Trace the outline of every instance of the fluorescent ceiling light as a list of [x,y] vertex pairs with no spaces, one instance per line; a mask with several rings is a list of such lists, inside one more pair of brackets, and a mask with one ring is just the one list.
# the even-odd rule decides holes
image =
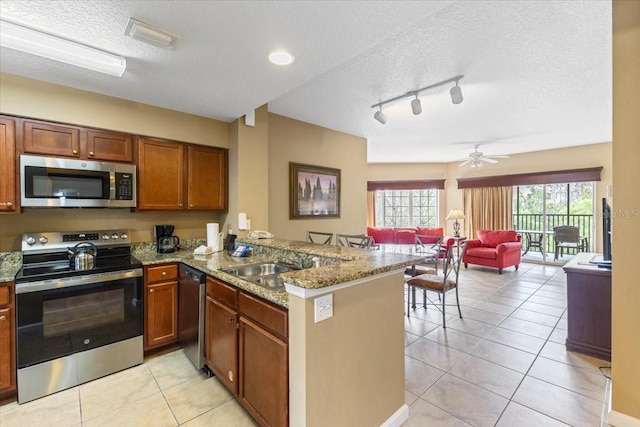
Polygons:
[[115,76],[121,77],[126,69],[126,58],[75,42],[19,25],[1,19],[0,24],[0,46],[72,65]]
[[278,65],[288,65],[292,64],[295,60],[294,56],[288,52],[284,51],[274,51],[269,54],[269,59],[273,64]]
[[174,35],[153,26],[137,20],[131,17],[129,20],[124,34],[137,40],[163,48],[167,49],[175,45],[178,37]]

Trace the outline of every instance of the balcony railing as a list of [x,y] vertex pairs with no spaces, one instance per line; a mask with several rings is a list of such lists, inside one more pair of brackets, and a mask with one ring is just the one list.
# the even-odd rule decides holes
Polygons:
[[[546,214],[546,231],[553,231],[553,227],[563,225],[578,226],[581,237],[588,237],[589,246],[588,251],[595,247],[594,243],[593,228],[593,215],[577,214],[565,215],[567,214]],[[543,223],[545,216],[541,214],[514,214],[513,219],[514,229],[519,230],[543,230]],[[554,243],[552,235],[548,233],[545,244],[545,252],[548,254],[554,254]],[[531,248],[530,251],[540,251],[540,248]]]

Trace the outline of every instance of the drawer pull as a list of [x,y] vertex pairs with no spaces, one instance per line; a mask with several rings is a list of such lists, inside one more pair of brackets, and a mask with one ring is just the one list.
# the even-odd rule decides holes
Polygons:
[[0,321],[4,321],[6,320],[6,316],[5,315],[1,315],[3,316],[0,316]]
[[164,277],[168,274],[167,273],[166,271],[162,271],[161,275]]
[[150,293],[154,293],[154,289],[150,289],[149,291]]

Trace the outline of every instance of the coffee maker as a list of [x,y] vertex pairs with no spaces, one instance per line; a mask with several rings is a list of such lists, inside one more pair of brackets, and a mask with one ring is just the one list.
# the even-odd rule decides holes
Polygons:
[[180,241],[178,237],[173,235],[175,227],[172,225],[155,225],[155,233],[157,244],[157,253],[171,253],[175,252],[178,248]]

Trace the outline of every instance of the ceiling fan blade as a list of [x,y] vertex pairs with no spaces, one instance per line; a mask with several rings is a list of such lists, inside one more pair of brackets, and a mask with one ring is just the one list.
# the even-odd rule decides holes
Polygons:
[[486,157],[495,158],[509,158],[509,156],[507,155],[489,155]]
[[493,164],[498,163],[498,161],[488,157],[481,157],[480,160],[485,162]]
[[461,167],[462,167],[466,165],[470,162],[472,161],[472,159],[468,159],[466,160],[458,166]]

